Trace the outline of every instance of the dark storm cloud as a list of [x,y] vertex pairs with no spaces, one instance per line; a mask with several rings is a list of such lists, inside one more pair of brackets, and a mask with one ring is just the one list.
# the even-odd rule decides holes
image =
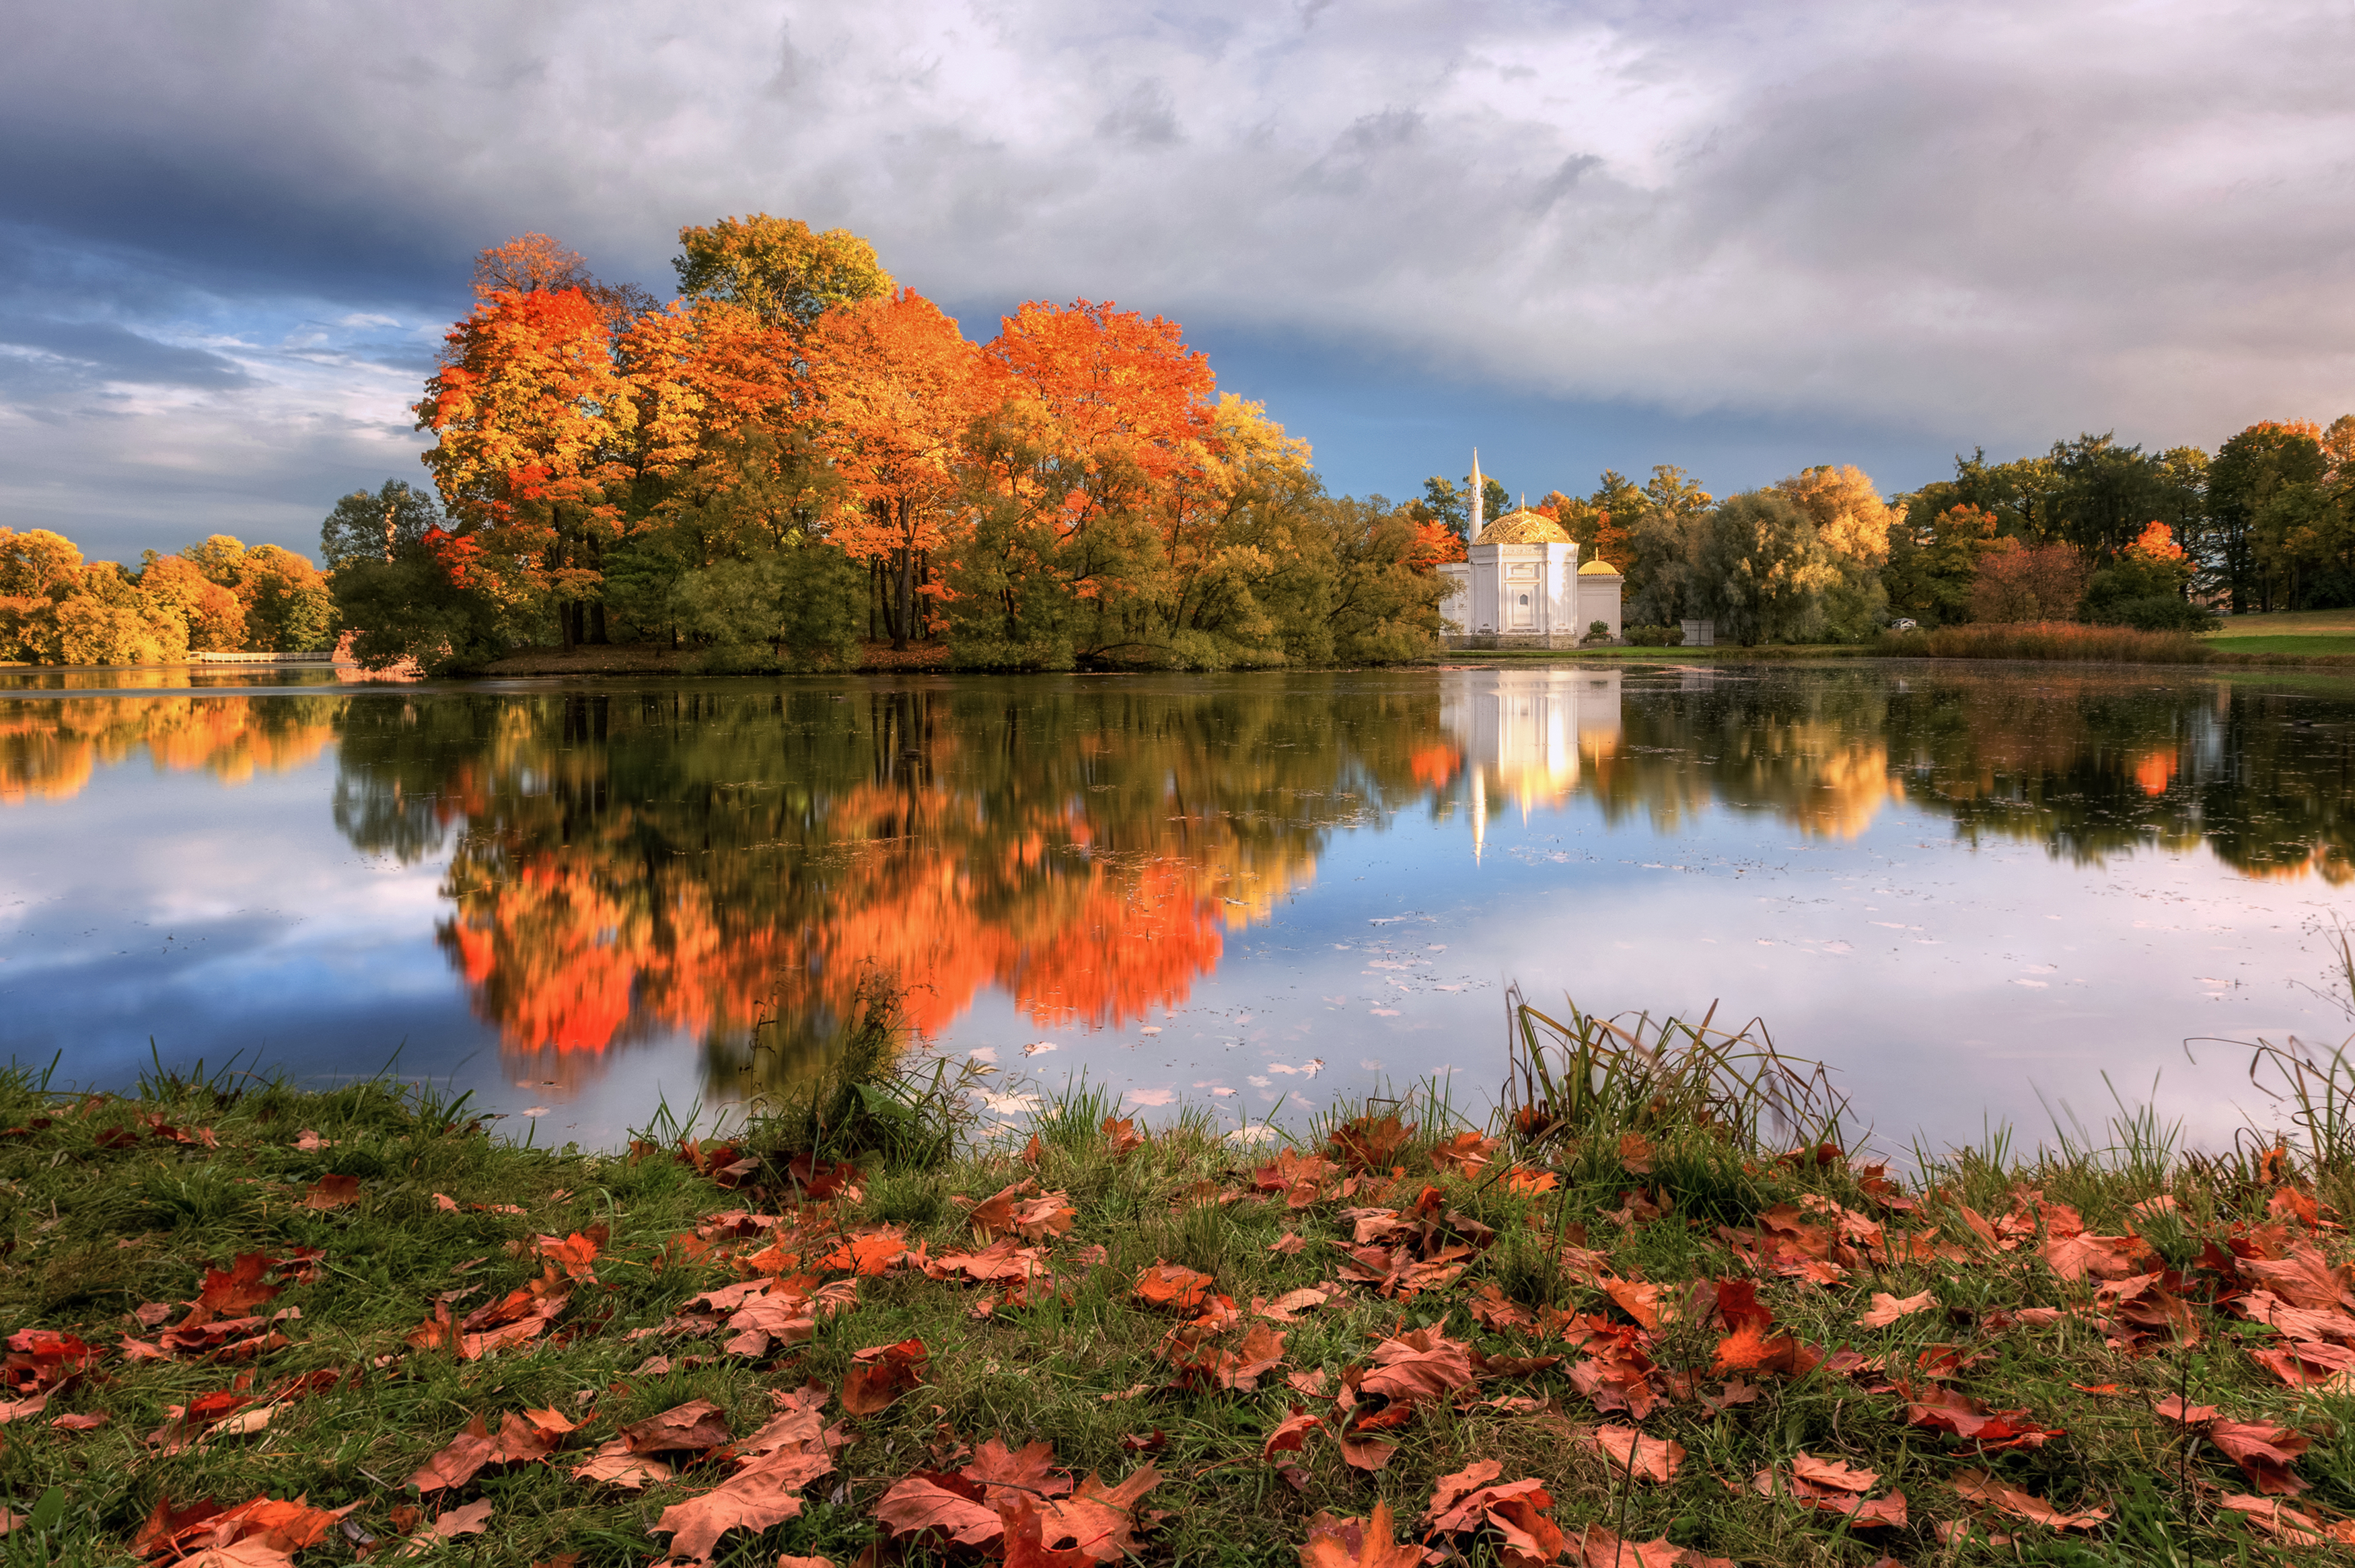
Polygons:
[[[0,386],[0,505],[75,492],[65,465],[128,451],[154,484],[240,472],[277,515],[315,514],[318,474],[415,473],[405,413],[438,324],[462,310],[470,253],[524,228],[557,233],[610,277],[663,287],[677,225],[760,208],[868,233],[902,280],[950,301],[1114,297],[1229,337],[1273,332],[1507,394],[2018,450],[2086,428],[2211,445],[2252,417],[2340,412],[2355,366],[2355,308],[2341,282],[2355,235],[2355,121],[2342,87],[2355,55],[2339,5],[1833,4],[1804,7],[1366,4],[1352,7],[910,5],[247,6],[179,9],[107,1],[19,17],[0,82],[0,317],[109,326],[124,339],[26,342],[7,375],[50,378],[37,408],[17,379]],[[129,446],[121,399],[76,404],[69,367],[104,364],[180,374]]]

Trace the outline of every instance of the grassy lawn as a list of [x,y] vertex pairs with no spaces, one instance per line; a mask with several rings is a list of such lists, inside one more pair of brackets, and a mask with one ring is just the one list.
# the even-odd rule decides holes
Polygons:
[[2355,1284],[2340,1224],[2349,1153],[2173,1160],[2146,1126],[2122,1128],[2115,1149],[2016,1160],[1964,1153],[1902,1182],[1817,1136],[1771,1133],[1764,1089],[1827,1105],[1732,1041],[1678,1039],[1648,1064],[1577,1020],[1531,1022],[1516,1094],[1487,1128],[1431,1103],[1338,1107],[1296,1144],[1236,1145],[1193,1115],[1146,1129],[1082,1093],[1045,1104],[1019,1131],[982,1135],[939,1077],[814,1086],[808,1114],[754,1124],[719,1148],[667,1126],[617,1154],[519,1148],[453,1107],[383,1082],[307,1095],[281,1085],[151,1081],[133,1096],[57,1094],[22,1073],[0,1080],[0,1300],[12,1332],[0,1422],[1,1563],[326,1565],[372,1556],[503,1564],[779,1563],[1233,1564],[1583,1564],[2153,1563],[2325,1560],[2355,1532]]

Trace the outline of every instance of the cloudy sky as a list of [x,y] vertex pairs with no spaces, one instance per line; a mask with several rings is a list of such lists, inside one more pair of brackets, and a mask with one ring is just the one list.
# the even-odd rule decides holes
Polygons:
[[16,13],[0,84],[0,524],[59,528],[97,555],[130,558],[221,530],[309,550],[336,495],[393,475],[422,481],[406,411],[481,247],[536,228],[582,249],[602,275],[666,291],[678,226],[759,209],[867,234],[900,279],[939,300],[980,338],[1020,299],[1106,298],[1181,320],[1222,376],[1312,442],[1333,489],[1407,495],[1430,473],[1461,474],[1476,440],[1489,471],[1532,493],[1676,461],[1723,493],[1819,461],[1859,461],[1892,491],[1940,476],[1957,449],[2016,456],[2085,429],[2211,449],[2250,419],[2355,409],[2353,14],[2341,3],[1632,5],[1067,0],[887,4],[144,4],[81,0]]

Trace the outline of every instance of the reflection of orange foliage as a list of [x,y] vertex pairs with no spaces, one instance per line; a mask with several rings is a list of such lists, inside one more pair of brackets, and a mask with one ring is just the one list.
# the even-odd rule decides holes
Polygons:
[[2177,772],[2177,758],[2173,747],[2151,752],[2143,757],[2134,769],[2134,779],[2146,796],[2155,797],[2164,794],[2173,782]]
[[1442,788],[1451,782],[1462,766],[1462,755],[1459,747],[1451,744],[1438,744],[1417,748],[1411,755],[1409,760],[1412,777],[1418,785],[1434,789]]
[[683,878],[663,877],[655,884],[614,880],[599,862],[577,851],[558,851],[538,858],[518,875],[456,892],[460,913],[442,927],[442,939],[474,990],[478,1011],[498,1023],[510,1048],[598,1053],[655,1026],[702,1034],[718,1021],[741,1027],[756,1015],[776,963],[773,939],[765,932],[722,933],[712,920],[706,891]]
[[17,702],[0,722],[0,805],[18,806],[32,799],[67,800],[80,792],[100,766],[119,766],[143,745],[159,771],[208,770],[227,785],[243,783],[258,771],[286,772],[315,761],[334,738],[335,699],[175,696],[42,699]]

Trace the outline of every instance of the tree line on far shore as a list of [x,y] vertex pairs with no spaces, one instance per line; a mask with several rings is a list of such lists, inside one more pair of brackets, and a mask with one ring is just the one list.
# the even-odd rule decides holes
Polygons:
[[72,542],[50,530],[15,531],[0,525],[0,662],[59,664],[122,664],[174,662],[199,652],[305,652],[333,647],[336,609],[326,577],[307,558],[273,545],[247,546],[234,537],[217,534],[170,556],[148,549],[136,570],[108,561],[87,561]]
[[[1328,494],[1300,442],[1255,405],[1218,390],[1208,362],[1170,322],[1100,303],[1025,304],[978,344],[923,297],[897,284],[863,238],[760,215],[681,229],[676,299],[600,281],[552,238],[527,234],[477,258],[473,312],[452,328],[414,413],[433,438],[431,491],[396,479],[338,501],[322,529],[323,574],[299,554],[220,536],[134,569],[88,561],[58,534],[0,530],[0,660],[136,662],[208,650],[350,647],[364,662],[468,670],[523,646],[632,642],[694,650],[705,668],[847,668],[863,641],[942,642],[960,668],[1068,669],[1082,664],[1199,670],[1401,660],[1440,646],[1438,563],[1464,556],[1470,491],[1436,476],[1408,503]],[[1630,628],[1708,618],[1731,642],[1862,641],[1898,617],[1923,622],[2084,619],[2154,628],[2205,625],[2211,603],[2238,610],[2355,605],[2355,415],[2329,425],[2265,420],[2231,437],[2213,457],[2189,446],[2155,453],[2091,434],[2008,463],[1958,457],[1955,478],[1888,497],[1857,467],[1826,464],[1721,501],[1668,464],[1640,485],[1612,471],[1584,497],[1551,491],[1540,503],[1583,547],[1623,571]],[[1486,515],[1508,510],[1505,485],[1487,478]]]
[[[1739,641],[1859,641],[1895,618],[1924,624],[2076,619],[2155,630],[2204,628],[2213,608],[2238,612],[2355,606],[2355,414],[2324,426],[2307,420],[2261,420],[2226,440],[2214,456],[2187,445],[2151,454],[2104,433],[2055,443],[2049,454],[2002,462],[1957,456],[1955,477],[1884,498],[1857,468],[1822,466],[1720,502],[1675,466],[1658,466],[1642,486],[1612,471],[1583,498],[1552,491],[1540,502],[1582,546],[1585,559],[1600,555],[1625,573],[1628,625],[1712,618],[1721,637]],[[1408,513],[1462,535],[1469,524],[1470,483],[1433,477]],[[1507,487],[1488,476],[1482,505],[1492,518],[1508,505]]]

